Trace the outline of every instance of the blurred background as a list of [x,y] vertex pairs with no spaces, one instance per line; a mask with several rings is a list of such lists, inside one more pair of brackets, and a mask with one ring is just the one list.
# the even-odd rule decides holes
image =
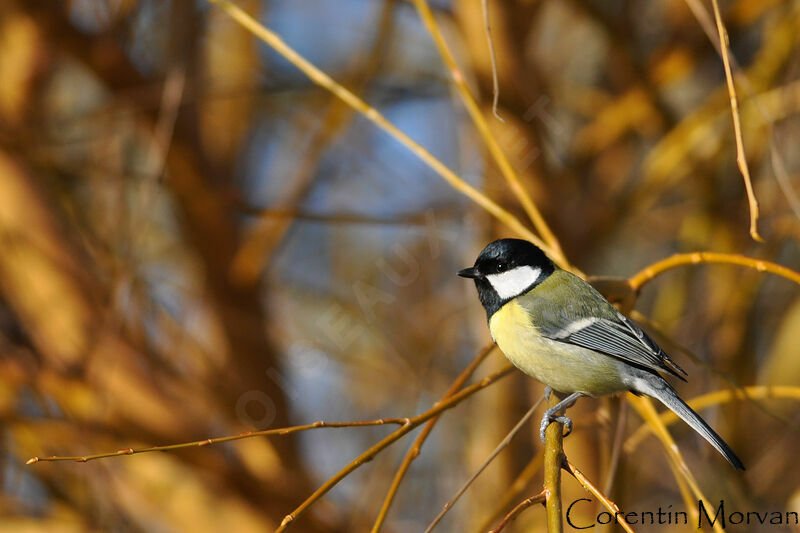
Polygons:
[[[387,427],[324,429],[179,451],[93,461],[24,465],[30,456],[75,455],[186,441],[312,422],[410,416],[428,409],[490,338],[473,285],[455,276],[493,238],[514,234],[444,182],[401,145],[323,90],[210,3],[184,0],[4,0],[0,5],[0,474],[0,531],[212,532],[269,530],[331,476],[391,430]],[[738,253],[799,267],[800,157],[796,142],[800,133],[800,1],[721,0],[721,9],[744,82],[738,85],[746,151],[761,212],[762,245],[748,236],[748,202],[739,172],[722,61],[695,14],[710,13],[708,1],[489,0],[504,124],[491,116],[492,73],[479,0],[436,0],[430,5],[491,128],[573,264],[588,274],[627,277],[671,253],[701,250]],[[406,0],[241,0],[236,3],[285,39],[290,46],[368,102],[467,181],[522,219],[526,216],[485,149],[413,4]],[[732,266],[699,265],[674,269],[645,286],[635,306],[639,318],[691,376],[678,390],[686,398],[739,385],[800,385],[800,290],[788,280]],[[749,467],[738,474],[684,424],[670,428],[707,499],[731,510],[800,511],[800,413],[796,400],[762,399],[727,403],[701,411]],[[516,372],[443,415],[401,487],[382,530],[391,532],[421,531],[543,391],[538,383]],[[628,438],[643,421],[619,399],[582,400],[572,411],[577,429],[564,445],[569,458],[626,511],[686,510],[661,442],[651,436],[614,454],[615,434]],[[485,531],[520,500],[541,490],[536,423],[531,425],[494,461],[439,526],[440,531]],[[345,479],[292,525],[293,532],[368,531],[415,431]],[[544,531],[544,512],[534,506],[505,531]],[[586,494],[572,478],[564,476],[564,506]],[[584,501],[571,516],[587,524],[603,508]],[[506,364],[495,352],[477,373],[482,376]],[[637,531],[688,531],[688,526],[642,526]],[[768,531],[799,531],[798,527],[770,526]]]

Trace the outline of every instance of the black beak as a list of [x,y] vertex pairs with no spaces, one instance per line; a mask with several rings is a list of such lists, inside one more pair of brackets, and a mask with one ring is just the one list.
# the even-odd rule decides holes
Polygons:
[[458,276],[464,277],[465,278],[469,278],[473,279],[482,277],[480,273],[476,267],[472,267],[463,269],[458,272]]

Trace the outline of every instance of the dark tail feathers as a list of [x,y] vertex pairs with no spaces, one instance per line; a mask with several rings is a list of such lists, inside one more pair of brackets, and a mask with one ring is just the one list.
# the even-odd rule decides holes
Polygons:
[[725,441],[694,411],[679,397],[674,389],[662,377],[650,374],[642,380],[646,385],[638,391],[657,399],[677,415],[719,451],[732,466],[739,470],[745,470],[744,465]]

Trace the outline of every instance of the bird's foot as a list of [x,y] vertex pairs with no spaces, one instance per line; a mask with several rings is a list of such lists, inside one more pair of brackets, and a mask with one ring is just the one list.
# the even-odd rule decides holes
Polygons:
[[[564,436],[566,437],[572,432],[573,424],[571,419],[563,415],[558,414],[560,411],[565,410],[573,405],[583,394],[576,392],[571,394],[556,405],[546,410],[542,418],[540,426],[540,438],[543,443],[545,442],[545,433],[548,426],[553,422],[558,422],[564,425],[566,429]],[[545,394],[548,400],[552,391],[551,387],[546,387]]]
[[573,422],[569,417],[562,415],[556,415],[556,413],[552,413],[548,410],[544,415],[541,421],[540,428],[540,438],[543,444],[545,443],[546,437],[546,430],[551,423],[556,422],[563,424],[565,428],[564,437],[568,436],[572,432],[573,426]]

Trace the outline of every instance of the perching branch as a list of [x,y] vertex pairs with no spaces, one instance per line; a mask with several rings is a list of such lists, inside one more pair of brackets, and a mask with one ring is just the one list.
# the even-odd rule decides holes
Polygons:
[[[561,466],[563,458],[563,425],[558,422],[553,422],[547,428],[545,437],[544,464],[544,491],[546,495],[546,506],[548,533],[563,533],[563,527],[561,493]],[[560,402],[557,392],[552,392],[548,407],[553,407]]]

